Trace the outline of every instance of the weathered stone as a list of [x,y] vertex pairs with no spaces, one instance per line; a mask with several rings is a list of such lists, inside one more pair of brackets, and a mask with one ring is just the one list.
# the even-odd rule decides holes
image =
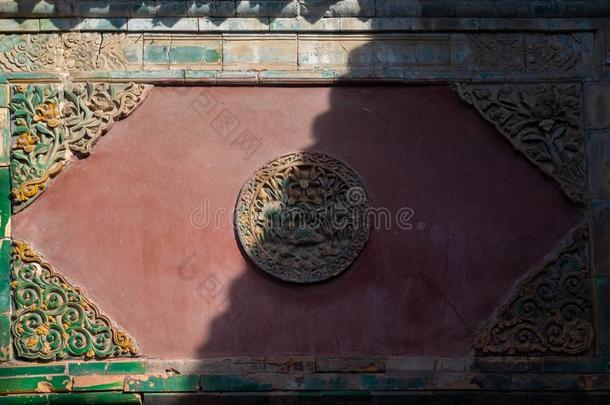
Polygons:
[[231,17],[235,16],[236,7],[234,1],[230,0],[194,0],[189,3],[188,15],[192,17]]
[[610,369],[610,357],[580,358],[570,358],[548,357],[543,358],[544,363],[543,368],[544,373],[607,373]]
[[432,19],[424,18],[412,18],[410,21],[410,29],[413,31],[474,31],[479,29],[479,20],[474,18],[470,19],[452,19],[436,18]]
[[167,17],[186,16],[189,2],[185,0],[163,0],[158,2],[158,7],[156,11],[156,17]]
[[6,362],[12,360],[12,351],[10,333],[10,327],[11,323],[10,314],[0,314],[0,362]]
[[313,20],[323,17],[373,17],[375,14],[375,0],[342,0],[334,1],[330,3],[326,0],[299,0],[300,6],[300,15],[308,19]]
[[557,390],[561,391],[576,390],[583,390],[587,391],[594,390],[606,390],[610,388],[610,374],[541,374],[537,375],[533,374],[513,374],[511,377],[511,390],[518,390],[534,391],[541,390]]
[[482,372],[513,373],[511,372],[527,372],[529,369],[529,362],[527,357],[492,357],[488,358],[480,357],[475,357],[472,364],[471,369]]
[[68,375],[90,375],[99,374],[103,375],[132,374],[146,374],[149,370],[144,362],[136,361],[114,361],[112,362],[72,362],[67,364],[68,368]]
[[43,375],[66,374],[66,364],[60,364],[58,365],[39,365],[31,366],[5,367],[0,367],[0,377],[28,376]]
[[199,25],[199,31],[203,32],[208,31],[216,32],[217,31],[234,31],[238,32],[242,31],[247,32],[252,32],[269,31],[269,18],[232,18],[228,19],[220,18],[210,18],[204,17],[198,19]]
[[466,360],[461,357],[440,357],[437,362],[436,370],[443,371],[466,371]]
[[596,129],[610,128],[610,80],[594,82],[586,82],[583,87],[584,91],[585,117],[585,124],[587,128]]
[[330,71],[309,72],[287,71],[263,71],[258,73],[259,82],[262,83],[289,84],[326,83],[326,84],[335,82],[334,72]]
[[200,387],[200,377],[197,375],[161,375],[159,376],[147,375],[141,376],[131,376],[125,380],[124,390],[127,392],[197,392]]
[[587,135],[587,143],[589,151],[588,160],[588,165],[589,183],[591,198],[601,200],[610,199],[610,130],[603,130],[599,131],[589,131]]
[[285,358],[269,358],[265,359],[265,372],[276,373],[290,373],[297,374],[315,372],[317,364],[312,357],[306,357],[292,356]]
[[125,377],[121,375],[85,375],[81,376],[76,376],[72,378],[72,391],[122,391],[124,386],[124,381]]
[[169,51],[169,65],[171,69],[208,70],[221,69],[222,63],[222,39],[220,35],[200,35],[196,36],[181,34],[173,34],[171,38],[171,45]]
[[94,17],[98,18],[119,17],[128,17],[130,10],[130,2],[118,0],[106,0],[102,1],[98,0],[79,0],[74,2],[75,8],[75,15],[82,17]]
[[38,20],[28,20],[4,19],[0,19],[0,32],[21,32],[36,31],[40,30],[40,25]]
[[231,35],[227,34],[223,36],[223,44],[222,48],[223,56],[223,69],[232,71],[241,70],[295,70],[297,65],[297,38],[295,34],[273,35]]
[[449,43],[449,37],[443,34],[378,34],[373,36],[367,35],[307,35],[299,35],[299,70],[310,70],[331,69],[339,71],[357,70],[365,68],[370,69],[388,70],[415,65],[441,65],[449,63],[450,58]]
[[9,166],[10,162],[10,129],[9,110],[6,108],[0,108],[0,167]]
[[133,18],[128,20],[128,30],[131,31],[198,31],[199,27],[197,18],[189,18],[187,17],[178,19],[169,17],[165,17],[161,18]]
[[324,18],[311,21],[306,19],[298,18],[300,19],[286,18],[273,18],[270,22],[270,31],[340,31],[340,18]]
[[501,18],[481,18],[479,21],[479,29],[486,31],[545,31],[549,29],[549,20],[543,19],[536,19],[514,18],[509,19]]
[[[597,336],[597,351],[598,355],[606,356],[610,355],[610,276],[600,276],[595,279],[596,298]],[[605,245],[606,250],[608,245]]]
[[239,0],[236,4],[236,17],[298,17],[298,4],[296,0],[271,0],[263,2],[257,1]]
[[8,378],[0,378],[0,394],[19,393],[26,393],[30,392],[34,393],[65,392],[69,391],[71,387],[71,378],[68,376],[26,377],[20,376],[22,377]]
[[74,393],[64,394],[52,393],[48,395],[48,405],[81,404],[91,403],[96,404],[113,404],[136,405],[140,405],[142,402],[142,397],[138,394],[131,394],[119,392],[88,392],[86,393]]
[[610,255],[608,255],[608,246],[610,246],[610,200],[594,200],[591,204],[592,230],[592,250],[595,275],[607,277],[610,276]]
[[433,357],[405,357],[393,356],[386,359],[386,369],[388,372],[393,371],[431,371],[435,369],[437,364],[437,359]]
[[143,43],[143,65],[145,69],[149,69],[164,70],[169,69],[170,63],[169,57],[171,44],[171,36],[160,34],[161,35],[149,34],[144,34]]
[[316,358],[315,367],[316,372],[337,372],[341,373],[358,372],[372,373],[385,371],[385,359],[378,357],[355,356],[353,357],[324,357]]

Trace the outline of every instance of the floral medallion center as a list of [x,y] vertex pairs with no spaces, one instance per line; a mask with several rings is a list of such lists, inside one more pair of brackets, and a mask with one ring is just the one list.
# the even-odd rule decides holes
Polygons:
[[350,167],[329,155],[313,152],[297,152],[274,159],[258,170],[243,187],[238,199],[235,219],[238,237],[245,252],[260,269],[282,280],[300,283],[310,283],[322,281],[338,275],[354,261],[368,239],[370,227],[368,215],[370,203],[362,181]]

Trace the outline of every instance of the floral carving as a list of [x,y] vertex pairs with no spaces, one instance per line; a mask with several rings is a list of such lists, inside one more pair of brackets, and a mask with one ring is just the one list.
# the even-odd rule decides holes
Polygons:
[[48,85],[44,86],[29,85],[31,86],[14,86],[11,104],[12,133],[13,143],[11,158],[11,173],[13,205],[15,212],[28,205],[36,195],[46,188],[48,179],[60,172],[66,161],[66,148],[64,138],[64,132],[60,114],[60,96],[57,88]]
[[574,355],[588,352],[592,349],[593,335],[591,293],[588,247],[588,231],[583,227],[575,230],[546,264],[522,283],[507,305],[500,310],[496,319],[475,339],[474,348],[479,354],[540,354],[544,353]]
[[66,140],[72,152],[81,157],[89,155],[92,147],[103,134],[117,121],[125,117],[135,109],[147,94],[151,87],[145,85],[132,83],[126,86],[114,85],[106,83],[80,83],[65,88],[64,93],[65,100],[63,114],[65,118]]
[[469,104],[475,107],[484,118],[490,122],[522,153],[555,181],[572,201],[583,202],[587,181],[584,148],[584,137],[581,125],[580,89],[578,85],[564,84],[530,85],[471,85],[461,84],[456,87],[457,94]]
[[37,254],[25,241],[14,241],[13,250],[12,279],[11,286],[14,309],[13,320],[11,330],[17,357],[28,360],[57,360],[68,358],[100,359],[119,356],[133,356],[138,354],[139,349],[131,338],[113,324],[83,293],[80,289],[73,286]]
[[362,183],[352,169],[330,156],[313,152],[301,152],[283,156],[273,160],[256,172],[243,188],[239,197],[236,212],[236,223],[239,239],[245,251],[258,267],[272,275],[286,281],[302,283],[318,282],[337,275],[350,265],[357,256],[368,239],[369,231],[368,209],[370,204]]
[[5,36],[4,40],[10,46],[10,50],[0,53],[0,63],[6,71],[17,72],[62,71],[81,72],[95,70],[123,70],[128,63],[123,51],[123,47],[128,41],[128,37],[124,34],[109,34],[72,32],[61,34],[28,34]]

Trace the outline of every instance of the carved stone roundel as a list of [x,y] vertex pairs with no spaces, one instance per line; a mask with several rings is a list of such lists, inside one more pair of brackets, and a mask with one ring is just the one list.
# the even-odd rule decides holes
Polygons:
[[314,283],[336,276],[348,267],[356,258],[368,239],[370,227],[369,215],[370,203],[362,181],[350,167],[329,155],[315,152],[296,152],[276,158],[258,170],[243,187],[238,198],[235,217],[238,238],[245,252],[260,269],[282,280],[299,283]]

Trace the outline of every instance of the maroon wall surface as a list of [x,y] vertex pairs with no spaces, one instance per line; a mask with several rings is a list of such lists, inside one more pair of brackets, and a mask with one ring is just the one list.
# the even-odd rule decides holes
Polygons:
[[[37,201],[14,218],[13,237],[27,240],[59,271],[82,287],[99,307],[138,341],[145,356],[164,358],[198,358],[224,355],[323,354],[463,355],[469,353],[472,337],[510,296],[516,283],[531,271],[581,217],[554,186],[486,122],[445,87],[227,88],[155,88],[139,109],[102,138],[88,159],[72,163]],[[375,229],[357,261],[341,276],[320,284],[303,286],[280,282],[256,269],[240,252],[230,216],[241,187],[255,170],[272,158],[297,150],[314,150],[329,153],[349,164],[362,177],[374,205],[396,213],[402,207],[413,209],[412,230],[399,228],[394,220],[390,229]],[[261,145],[250,157],[224,132],[228,125],[261,138]],[[204,227],[201,221],[207,203],[216,220]]]

